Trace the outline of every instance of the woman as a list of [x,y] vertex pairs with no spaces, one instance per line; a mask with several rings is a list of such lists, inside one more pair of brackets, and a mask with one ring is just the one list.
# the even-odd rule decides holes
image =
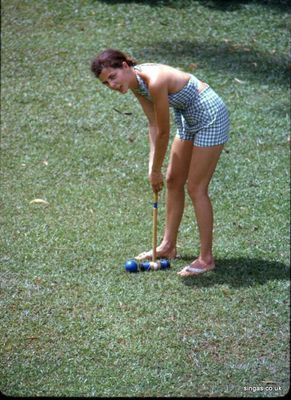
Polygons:
[[[172,145],[166,179],[167,189],[167,200],[166,223],[163,240],[157,249],[157,257],[176,258],[176,245],[179,226],[183,215],[186,185],[194,207],[200,235],[200,252],[199,257],[177,274],[184,276],[197,275],[214,269],[215,265],[212,250],[213,218],[212,206],[208,193],[208,187],[224,145],[228,139],[229,124],[228,113],[223,101],[209,86],[192,75],[174,68],[167,65],[150,63],[137,65],[136,61],[122,52],[112,49],[106,49],[92,61],[91,70],[102,83],[111,89],[124,94],[131,90],[140,103],[148,120],[150,152],[149,157],[149,179],[153,192],[160,192],[163,187],[163,176],[161,171],[168,145],[170,129],[170,116],[169,108],[173,107],[177,129],[177,133]],[[138,255],[137,259],[151,259],[153,253],[149,251]]]

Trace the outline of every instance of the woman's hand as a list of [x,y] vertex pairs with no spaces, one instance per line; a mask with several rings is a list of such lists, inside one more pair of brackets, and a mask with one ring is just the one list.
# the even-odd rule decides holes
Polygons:
[[149,181],[152,187],[153,192],[156,192],[154,193],[161,191],[163,187],[163,176],[161,172],[151,172],[149,175]]

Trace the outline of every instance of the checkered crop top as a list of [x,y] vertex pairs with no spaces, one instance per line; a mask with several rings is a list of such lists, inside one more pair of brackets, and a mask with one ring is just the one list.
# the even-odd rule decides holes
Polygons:
[[[192,103],[195,97],[199,95],[198,88],[198,80],[195,76],[191,74],[189,80],[185,86],[179,91],[168,95],[169,103],[170,106],[176,109],[184,110]],[[152,100],[150,95],[149,90],[144,80],[137,74],[136,75],[139,84],[138,93],[146,98],[151,101]],[[134,66],[134,70],[141,71],[142,64]]]

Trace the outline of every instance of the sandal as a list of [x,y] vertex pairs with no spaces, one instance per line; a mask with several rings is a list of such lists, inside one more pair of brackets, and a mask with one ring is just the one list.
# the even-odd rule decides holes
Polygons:
[[215,268],[215,264],[212,265],[208,267],[203,266],[199,267],[195,267],[190,265],[185,267],[179,272],[177,274],[184,277],[193,276],[194,276],[205,273],[214,269]]

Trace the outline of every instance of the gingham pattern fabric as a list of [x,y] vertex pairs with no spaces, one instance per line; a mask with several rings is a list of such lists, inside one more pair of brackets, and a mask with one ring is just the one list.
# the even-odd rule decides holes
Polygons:
[[[220,97],[209,87],[205,89],[202,93],[198,93],[198,79],[193,74],[187,84],[178,92],[173,94],[168,95],[169,101],[169,105],[173,107],[177,129],[177,136],[182,140],[191,140],[195,146],[205,147],[223,144],[228,140],[229,124],[228,112],[225,105]],[[139,88],[138,92],[143,96],[150,100],[151,98],[146,84],[138,74],[137,79],[139,83]],[[138,66],[134,67],[139,70]]]

